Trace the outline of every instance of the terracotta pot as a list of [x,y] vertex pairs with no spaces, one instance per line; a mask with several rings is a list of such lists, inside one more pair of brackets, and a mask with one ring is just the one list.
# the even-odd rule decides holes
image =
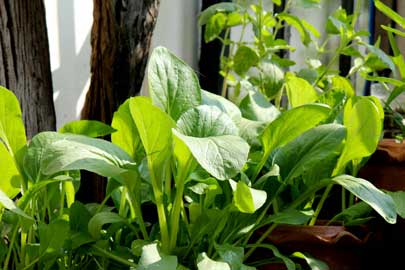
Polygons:
[[[297,251],[310,254],[312,256],[325,262],[331,270],[335,269],[348,270],[368,269],[367,252],[365,247],[369,240],[371,233],[366,227],[358,227],[354,230],[350,230],[343,226],[306,226],[284,225],[279,225],[271,234],[267,240],[278,247],[283,254],[287,255]],[[265,270],[286,269],[285,265],[279,264],[270,264],[257,268],[260,270]],[[265,256],[262,249],[260,256]]]
[[377,150],[370,158],[364,167],[359,171],[359,177],[366,179],[373,183],[376,187],[387,190],[394,191],[405,190],[405,142],[398,143],[393,139],[383,139],[379,144]]

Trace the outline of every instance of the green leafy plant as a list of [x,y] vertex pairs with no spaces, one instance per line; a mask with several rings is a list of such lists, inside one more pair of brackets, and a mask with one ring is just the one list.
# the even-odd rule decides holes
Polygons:
[[[357,74],[367,80],[376,81],[385,81],[389,79],[378,75],[378,71],[388,68],[395,72],[394,61],[379,48],[379,40],[373,46],[362,40],[370,34],[364,30],[358,30],[356,26],[361,8],[361,1],[357,2],[354,14],[347,14],[346,10],[340,8],[334,11],[328,18],[325,28],[320,32],[325,32],[327,36],[323,37],[317,29],[304,19],[294,15],[289,12],[292,7],[307,8],[317,8],[321,6],[320,1],[286,1],[282,11],[276,12],[265,8],[271,2],[276,6],[280,6],[282,1],[266,1],[260,0],[251,2],[243,1],[234,1],[230,3],[220,3],[211,6],[201,13],[199,20],[199,25],[205,25],[205,41],[210,42],[216,39],[221,41],[223,47],[221,57],[220,73],[224,78],[222,96],[226,96],[238,104],[243,97],[250,91],[258,91],[279,108],[316,101],[317,92],[321,92],[330,97],[330,89],[337,88],[354,93],[355,91],[347,80]],[[287,27],[294,28],[298,34],[303,45],[316,48],[316,56],[306,59],[306,66],[294,73],[285,71],[294,66],[295,62],[284,56],[296,49],[287,40],[277,37]],[[350,56],[355,60],[351,68],[343,78],[334,67],[341,56]],[[230,33],[237,27],[241,28],[239,39],[231,37]],[[253,39],[246,38],[246,33],[249,29],[253,34]],[[282,98],[285,94],[290,102],[282,104]],[[331,59],[323,64],[322,58]],[[334,45],[337,38],[338,44]],[[333,94],[336,99],[338,94]]]
[[[96,269],[255,269],[257,262],[248,260],[258,246],[271,250],[275,256],[270,261],[283,261],[289,269],[297,269],[295,258],[305,256],[297,252],[293,257],[281,254],[275,246],[263,241],[278,224],[314,224],[333,185],[339,185],[361,200],[389,223],[396,222],[396,209],[392,198],[376,188],[366,180],[354,177],[363,159],[374,151],[381,131],[383,112],[376,98],[351,96],[349,91],[336,91],[339,97],[316,94],[315,103],[306,103],[309,99],[296,99],[291,109],[281,112],[259,92],[253,91],[242,100],[239,108],[227,99],[201,90],[195,75],[191,68],[166,49],[161,47],[154,50],[151,56],[148,73],[151,97],[132,97],[122,104],[114,115],[111,128],[96,122],[73,122],[61,129],[65,133],[45,132],[37,134],[26,147],[25,137],[21,135],[22,141],[16,142],[18,132],[23,133],[21,117],[15,97],[7,90],[1,89],[1,111],[2,143],[4,158],[12,161],[1,165],[5,167],[1,190],[2,220],[2,233],[1,252],[7,254],[2,263],[5,269],[75,269],[79,268]],[[84,205],[74,199],[79,170],[87,170],[108,178],[107,194],[103,203]],[[112,143],[87,136],[103,136],[111,132]],[[255,233],[266,228],[261,238]],[[15,131],[15,122],[21,123],[19,130]],[[291,82],[290,91],[295,91],[295,85]]]

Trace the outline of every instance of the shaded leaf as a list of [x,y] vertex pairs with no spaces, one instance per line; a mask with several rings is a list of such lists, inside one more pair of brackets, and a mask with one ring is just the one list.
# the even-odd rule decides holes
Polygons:
[[73,121],[66,124],[62,127],[59,130],[60,133],[69,133],[83,135],[88,136],[93,138],[105,136],[115,132],[116,130],[110,126],[102,122],[94,120],[76,120],[78,121]]

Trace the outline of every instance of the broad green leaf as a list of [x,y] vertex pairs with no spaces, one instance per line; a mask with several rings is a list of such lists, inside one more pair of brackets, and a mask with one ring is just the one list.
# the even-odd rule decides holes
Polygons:
[[405,29],[405,18],[396,12],[379,0],[375,0],[374,2],[376,8],[399,25],[404,29]]
[[13,157],[17,154],[18,151],[26,145],[26,138],[24,125],[22,119],[22,115],[18,100],[14,94],[10,91],[5,88],[0,86],[0,143],[4,144]]
[[404,92],[405,92],[405,84],[404,84],[400,86],[397,86],[392,90],[385,103],[385,106],[390,106],[390,105],[392,102],[394,100],[401,94]]
[[299,259],[304,259],[307,263],[311,270],[328,270],[330,269],[326,263],[320,260],[315,258],[308,254],[300,252],[295,252],[291,255],[294,257],[301,258]]
[[69,133],[83,135],[88,136],[93,138],[102,137],[110,134],[115,132],[116,130],[110,126],[102,122],[93,120],[76,120],[78,121],[73,121],[66,124],[61,128],[59,130],[60,133]]
[[142,254],[138,264],[138,270],[160,270],[165,269],[169,270],[170,269],[174,270],[178,268],[177,256],[166,255],[161,253],[158,248],[157,243],[153,243],[148,245],[143,246],[142,250]]
[[310,83],[304,79],[295,76],[291,73],[287,73],[285,77],[285,84],[289,102],[292,108],[311,103],[315,102],[318,98],[318,94]]
[[239,132],[238,129],[230,117],[224,113],[216,107],[206,105],[202,105],[185,112],[177,122],[177,129],[183,134],[189,136],[202,138],[214,136],[229,135],[238,135]]
[[347,129],[346,143],[336,168],[336,173],[342,172],[349,161],[353,161],[358,162],[359,159],[369,156],[376,150],[382,131],[382,123],[379,109],[373,101],[366,97],[353,97],[347,101],[344,110],[344,116],[343,123]]
[[233,67],[236,73],[242,76],[243,75],[252,67],[257,65],[258,64],[260,59],[259,56],[255,50],[247,46],[241,45],[243,46],[239,46],[234,56],[233,61],[234,59]]
[[243,9],[242,8],[241,6],[235,3],[229,3],[223,2],[225,3],[220,3],[212,5],[211,5],[200,14],[199,17],[198,22],[200,26],[201,26],[207,23],[210,18],[216,14],[221,12],[224,13],[228,13],[235,12]]
[[201,104],[201,92],[197,76],[193,70],[188,65],[165,48],[159,47],[154,49],[150,58],[148,70],[149,91],[154,105],[158,106],[175,120],[179,118],[181,114],[189,109]]
[[145,97],[136,97],[130,101],[130,110],[137,128],[143,145],[147,155],[151,162],[156,163],[155,166],[160,166],[160,163],[165,161],[171,153],[172,140],[171,129],[175,126],[175,122],[166,114],[157,107],[151,104],[150,100]]
[[2,189],[0,189],[0,206],[2,206],[7,209],[17,214],[18,215],[28,219],[32,219],[31,217],[27,215],[24,211],[17,207],[12,199],[9,198],[7,194],[2,191]]
[[378,213],[389,223],[394,224],[396,221],[397,216],[396,213],[396,206],[392,198],[378,189],[368,181],[360,178],[356,178],[352,176],[348,175],[341,175],[336,177],[332,178],[332,181],[342,186],[348,190],[363,201],[368,204]]
[[236,247],[228,244],[224,244],[222,245],[215,245],[215,248],[222,260],[227,263],[231,266],[231,269],[248,270],[255,270],[256,268],[244,265],[243,263],[244,257],[244,249],[241,247]]
[[261,93],[254,91],[249,91],[245,98],[242,99],[239,106],[243,116],[245,118],[256,121],[271,122],[279,116],[280,112],[277,108],[268,101]]
[[395,192],[387,191],[387,194],[391,196],[396,206],[396,211],[398,215],[402,218],[405,218],[405,191],[397,191]]
[[367,203],[363,202],[358,202],[349,207],[345,209],[340,213],[333,217],[331,221],[343,221],[345,226],[346,225],[353,224],[353,222],[359,221],[369,218],[367,217],[371,217],[371,213],[372,209]]
[[214,270],[231,270],[231,268],[228,263],[224,262],[215,261],[209,258],[205,252],[201,254],[199,254],[197,261],[197,269],[200,270],[209,270],[207,269]]
[[86,170],[108,177],[117,177],[126,170],[123,168],[132,164],[132,160],[123,150],[111,143],[104,140],[86,137],[81,135],[67,134],[63,134],[52,132],[44,132],[35,136],[29,146],[24,160],[27,173],[33,181],[44,179],[46,177],[62,171],[75,170]]
[[291,141],[306,131],[314,127],[326,119],[327,119],[331,111],[329,107],[321,104],[307,104],[287,111],[282,114],[275,120],[267,126],[263,133],[261,140],[265,152],[264,157],[266,160],[272,151],[278,147],[282,146]]
[[202,104],[211,106],[215,106],[232,118],[235,122],[239,121],[242,117],[241,111],[240,110],[236,105],[227,99],[221,96],[213,94],[207,91],[203,90],[202,91]]
[[4,193],[11,198],[14,198],[20,191],[20,187],[22,183],[22,178],[11,154],[6,148],[6,146],[0,142],[0,171],[1,175],[0,182],[0,190]]
[[277,213],[270,215],[265,221],[265,223],[287,224],[294,225],[299,225],[306,224],[310,219],[312,217],[313,211],[303,212],[305,211],[300,211],[293,209],[291,210],[287,210]]
[[282,178],[286,183],[290,183],[294,178],[302,177],[306,185],[311,185],[320,180],[330,177],[342,150],[344,140],[346,136],[346,131],[345,127],[337,124],[326,124],[310,129],[278,150],[274,158],[273,162],[280,167],[280,174]]
[[233,203],[238,210],[243,213],[249,213],[249,214],[253,213],[261,207],[266,202],[267,196],[266,192],[261,190],[256,189],[249,187],[246,183],[242,181],[236,182],[232,180],[228,180],[233,190]]
[[305,27],[299,18],[290,14],[284,12],[277,15],[280,20],[283,20],[288,24],[295,28],[298,32],[300,36],[301,40],[306,47],[310,42],[311,40],[311,38]]
[[355,95],[355,92],[352,85],[349,80],[343,77],[339,76],[334,76],[333,75],[331,85],[332,83],[332,88],[344,90],[344,93],[345,91],[347,97],[351,97]]
[[267,123],[265,122],[255,121],[243,118],[241,118],[241,119],[237,125],[239,129],[239,134],[251,147],[252,148],[261,148],[261,145],[260,138],[263,132],[267,125]]
[[125,224],[126,220],[122,217],[116,213],[110,212],[100,212],[95,215],[89,220],[88,225],[88,231],[93,238],[96,239],[100,239],[101,237],[101,231],[102,227],[106,224],[118,223],[122,223]]
[[38,227],[39,232],[40,254],[42,255],[48,253],[63,253],[62,248],[64,244],[65,240],[67,240],[69,236],[69,223],[65,220],[59,219],[47,224],[41,223]]
[[92,218],[91,214],[85,206],[85,205],[78,201],[75,201],[70,208],[69,215],[69,220],[70,228],[72,231],[83,232],[88,232],[88,224],[91,218]]
[[205,28],[204,35],[204,39],[206,43],[210,42],[217,38],[221,33],[226,26],[227,24],[227,15],[223,13],[218,13],[214,15],[208,20],[208,21]]
[[185,143],[199,164],[209,173],[218,179],[223,180],[231,178],[241,170],[246,161],[249,150],[249,145],[243,139],[238,136],[238,129],[230,117],[221,112],[217,107],[203,105],[188,111],[182,115],[177,124],[177,130],[173,130],[174,134]]
[[111,135],[111,141],[127,152],[133,159],[138,161],[142,157],[141,150],[142,146],[137,128],[131,114],[129,103],[135,98],[130,98],[123,103],[113,115],[112,123],[112,127],[118,130]]

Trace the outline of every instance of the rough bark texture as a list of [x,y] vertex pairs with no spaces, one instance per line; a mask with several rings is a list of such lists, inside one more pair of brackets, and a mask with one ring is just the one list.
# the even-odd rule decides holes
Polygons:
[[91,71],[92,75],[90,88],[88,92],[82,114],[82,119],[92,119],[110,123],[112,118],[113,113],[124,100],[130,96],[134,96],[140,91],[143,79],[153,32],[156,23],[158,12],[159,0],[146,0],[142,1],[132,0],[111,0],[107,1],[99,0],[94,0],[94,19],[91,37],[92,54],[91,59]]
[[[94,20],[91,35],[92,54],[91,59],[91,82],[82,113],[82,119],[98,120],[110,124],[115,111],[128,97],[136,95],[141,90],[153,32],[158,14],[159,0],[94,0]],[[105,190],[105,181],[100,177],[84,172],[82,179],[82,186],[77,196],[83,201],[100,201],[104,198]]]
[[38,132],[46,130],[55,130],[56,124],[52,90],[52,80],[50,66],[49,49],[45,16],[45,8],[42,0],[0,0],[0,84],[13,91],[19,99],[22,109],[27,135],[30,138]]

